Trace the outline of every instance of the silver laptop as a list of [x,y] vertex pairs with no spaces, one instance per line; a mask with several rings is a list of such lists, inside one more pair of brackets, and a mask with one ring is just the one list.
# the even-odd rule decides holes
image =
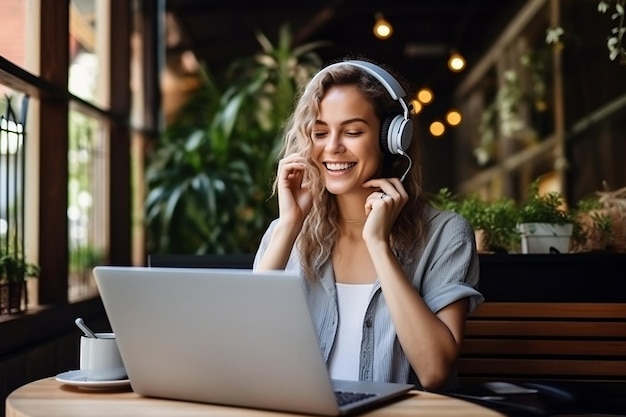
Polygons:
[[[383,404],[408,392],[414,385],[357,381],[331,381],[320,350],[314,326],[308,309],[302,284],[295,274],[282,271],[254,272],[249,269],[228,269],[98,266],[93,271],[111,327],[115,333],[132,388],[136,393],[146,396],[264,409],[323,415],[339,415],[360,412]],[[343,404],[338,400],[339,392],[353,393],[353,401]]]

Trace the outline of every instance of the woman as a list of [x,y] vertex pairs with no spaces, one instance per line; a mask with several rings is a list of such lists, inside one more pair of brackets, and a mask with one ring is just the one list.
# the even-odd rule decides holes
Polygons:
[[311,80],[301,95],[288,125],[274,186],[279,201],[279,217],[273,221],[262,239],[253,264],[256,270],[282,269],[300,271],[322,351],[332,378],[413,383],[426,390],[452,390],[456,383],[456,363],[463,339],[466,313],[473,310],[484,299],[477,290],[479,266],[472,227],[458,214],[435,210],[423,197],[420,169],[410,166],[418,152],[416,141],[412,141],[412,121],[404,98],[405,90],[397,79],[381,67],[365,61],[348,60],[325,67]]

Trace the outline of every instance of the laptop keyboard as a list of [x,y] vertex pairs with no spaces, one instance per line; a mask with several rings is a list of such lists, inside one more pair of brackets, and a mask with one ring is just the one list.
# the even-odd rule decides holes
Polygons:
[[335,395],[339,406],[345,405],[359,401],[363,399],[375,396],[375,394],[369,393],[350,392],[344,391],[335,391]]

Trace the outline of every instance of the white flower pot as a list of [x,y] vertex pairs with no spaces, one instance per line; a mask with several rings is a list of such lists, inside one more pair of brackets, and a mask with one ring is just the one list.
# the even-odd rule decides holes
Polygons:
[[573,229],[573,224],[526,223],[518,224],[518,229],[521,234],[521,241],[522,253],[526,254],[533,253],[552,253],[556,250],[559,253],[569,253],[570,241]]

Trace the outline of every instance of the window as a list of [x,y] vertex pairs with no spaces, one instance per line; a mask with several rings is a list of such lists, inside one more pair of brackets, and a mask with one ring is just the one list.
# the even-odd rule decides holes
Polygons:
[[[0,111],[6,111],[9,99],[16,114],[22,112],[22,103],[28,103],[27,119],[24,128],[25,146],[23,191],[11,191],[11,197],[24,197],[24,214],[18,223],[24,230],[25,250],[27,258],[41,267],[40,277],[29,284],[29,309],[41,304],[50,305],[71,303],[97,294],[90,269],[97,264],[132,264],[145,259],[141,245],[133,246],[131,217],[140,210],[133,208],[131,189],[142,189],[132,183],[141,171],[140,157],[145,141],[158,136],[157,126],[145,126],[144,120],[158,120],[158,109],[132,110],[133,103],[146,103],[146,82],[139,78],[131,87],[131,63],[135,67],[132,72],[137,77],[145,76],[158,81],[158,68],[148,65],[144,71],[145,52],[131,49],[131,39],[140,38],[145,48],[157,48],[158,42],[154,35],[160,13],[159,5],[136,1],[71,0],[65,13],[58,9],[58,3],[39,0],[0,0],[0,106]],[[115,31],[109,31],[111,16],[115,16]],[[0,217],[7,217],[5,208],[0,207]],[[65,36],[58,31],[60,27],[67,27]],[[135,21],[143,23],[132,32]],[[9,318],[0,315],[0,325]],[[135,14],[145,14],[142,18],[132,19]],[[6,165],[7,157],[2,156],[0,163]],[[7,121],[7,129],[15,126]]]
[[[91,275],[92,266],[106,262],[108,256],[109,238],[107,231],[108,223],[108,214],[106,210],[108,179],[106,167],[108,166],[108,143],[111,137],[106,116],[87,114],[71,104],[68,120],[68,234],[69,268],[68,296],[71,301],[94,295],[97,291]],[[109,104],[107,89],[109,85],[109,72],[104,64],[109,61],[108,25],[106,17],[108,12],[103,6],[105,2],[93,0],[71,0],[69,7],[69,52],[70,56],[68,80],[68,91],[79,98],[104,110]]]

